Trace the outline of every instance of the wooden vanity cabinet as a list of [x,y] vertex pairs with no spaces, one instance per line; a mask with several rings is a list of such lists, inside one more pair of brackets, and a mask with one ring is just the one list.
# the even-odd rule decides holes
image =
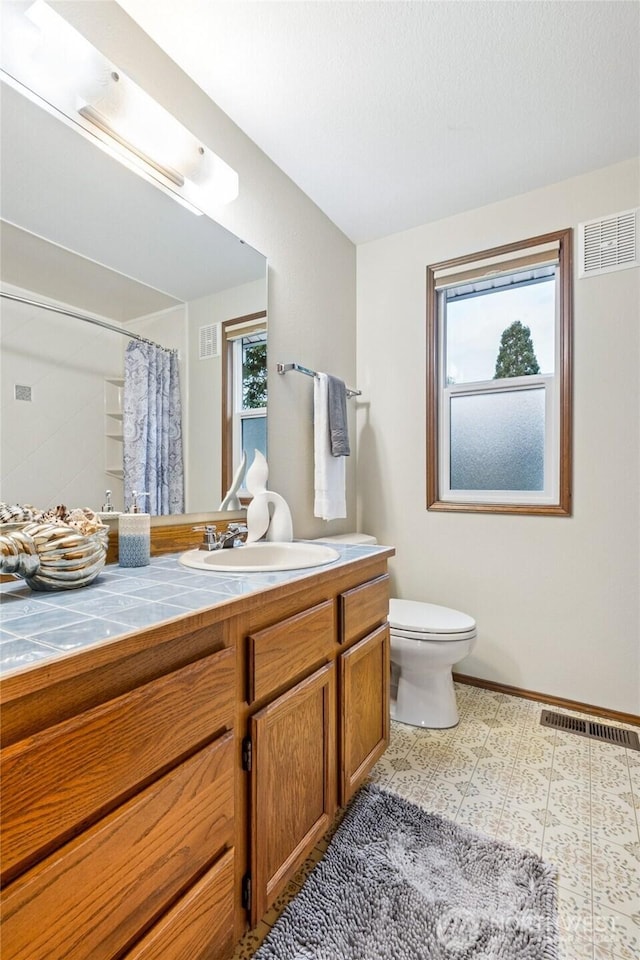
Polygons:
[[[327,830],[339,804],[344,805],[363,781],[389,743],[389,686],[388,575],[384,574],[344,587],[339,582],[332,595],[272,623],[276,610],[253,615],[256,626],[269,623],[260,629],[244,627],[239,646],[246,648],[247,710],[244,726],[245,764],[250,783],[245,792],[250,821],[248,871],[243,880],[251,927],[259,921]],[[303,594],[298,603],[309,602],[313,595]]]
[[348,801],[388,743],[388,603],[387,550],[326,572],[236,599],[3,678],[0,687],[2,711],[2,958],[12,960],[228,960],[240,936],[263,915],[330,826],[338,805]]
[[[7,678],[8,703],[15,739],[2,750],[2,952],[3,960],[147,960],[157,957],[166,960],[226,960],[234,945],[235,725],[236,649],[224,647],[223,627],[190,633],[175,625],[176,642],[159,646],[154,666],[142,669],[144,650],[104,668],[105,687],[96,673],[68,677],[51,687],[45,712],[61,714],[58,723],[37,718],[35,708],[18,712],[11,690],[22,678]],[[69,661],[51,665],[50,675],[65,674]],[[184,658],[194,646],[201,648],[198,659],[184,663]],[[24,687],[32,680],[36,700],[39,675],[23,678]],[[131,683],[138,672],[147,682]]]

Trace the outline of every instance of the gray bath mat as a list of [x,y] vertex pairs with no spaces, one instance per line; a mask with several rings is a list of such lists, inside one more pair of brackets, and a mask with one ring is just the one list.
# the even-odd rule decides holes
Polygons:
[[556,869],[528,852],[473,833],[374,786],[366,786],[358,793],[324,856],[309,877],[300,893],[287,907],[255,955],[253,960],[556,960],[558,955]]

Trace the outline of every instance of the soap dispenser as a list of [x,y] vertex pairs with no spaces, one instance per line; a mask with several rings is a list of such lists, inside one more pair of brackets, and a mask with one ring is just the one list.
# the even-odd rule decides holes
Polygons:
[[150,496],[147,492],[138,493],[134,490],[132,494],[132,501],[129,512],[120,515],[118,523],[118,534],[119,566],[124,567],[138,567],[148,565],[150,561],[150,514],[140,512],[137,499]]

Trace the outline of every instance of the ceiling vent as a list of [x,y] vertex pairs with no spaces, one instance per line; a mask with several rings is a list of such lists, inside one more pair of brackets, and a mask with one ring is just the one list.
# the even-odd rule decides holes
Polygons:
[[220,324],[211,324],[199,328],[199,359],[202,360],[220,356]]
[[579,225],[579,277],[586,277],[628,268],[640,266],[640,261],[637,240],[638,209],[633,209],[606,217],[589,221]]

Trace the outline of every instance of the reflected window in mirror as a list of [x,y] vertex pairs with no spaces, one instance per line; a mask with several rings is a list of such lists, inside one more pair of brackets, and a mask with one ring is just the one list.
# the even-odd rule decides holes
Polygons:
[[[267,430],[267,324],[265,311],[226,321],[222,323],[223,379],[223,427],[222,488],[227,490],[245,455],[247,468],[252,464],[256,448],[266,456]],[[246,501],[248,497],[243,478],[239,493],[242,501]]]
[[246,455],[247,462],[251,462],[254,450],[258,449],[266,458],[266,416],[267,394],[266,343],[266,330],[236,339],[233,344],[234,382],[236,386],[233,416],[233,460],[235,465]]

